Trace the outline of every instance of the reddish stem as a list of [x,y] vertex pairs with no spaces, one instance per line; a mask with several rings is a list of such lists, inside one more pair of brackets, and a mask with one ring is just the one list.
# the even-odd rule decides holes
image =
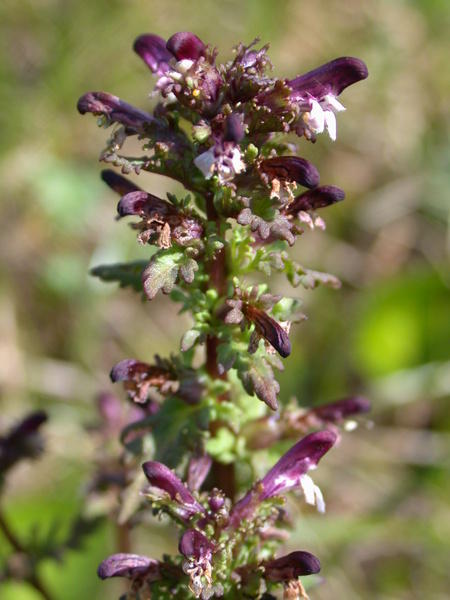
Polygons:
[[[214,287],[220,296],[225,296],[227,287],[227,269],[225,248],[221,248],[206,264],[206,270],[209,275],[208,287]],[[212,471],[214,478],[214,482],[215,486],[222,490],[229,498],[233,500],[236,492],[235,485],[235,472],[233,464],[224,464],[217,461],[213,461]],[[226,379],[226,373],[219,373],[217,362],[217,349],[219,342],[217,336],[209,335],[206,340],[206,369],[209,375],[215,379]],[[216,222],[218,231],[220,226],[220,220],[213,203],[212,197],[210,195],[207,199],[207,214],[208,220]],[[225,425],[219,421],[211,422],[210,429],[211,434],[214,435],[220,427]],[[228,395],[224,395],[220,400],[226,400]]]

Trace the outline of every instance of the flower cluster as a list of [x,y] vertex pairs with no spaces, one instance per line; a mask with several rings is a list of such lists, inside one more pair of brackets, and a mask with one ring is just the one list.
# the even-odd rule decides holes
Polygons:
[[[284,274],[292,285],[312,288],[320,284],[339,287],[339,281],[331,275],[307,269],[290,259],[288,251],[306,227],[324,229],[321,210],[345,198],[344,191],[334,185],[321,184],[318,169],[306,158],[298,156],[296,143],[312,142],[325,130],[333,141],[337,136],[336,113],[345,110],[339,98],[346,88],[368,76],[364,62],[352,57],[338,58],[294,79],[273,78],[267,46],[239,44],[231,61],[218,63],[216,50],[190,32],[178,32],[166,40],[152,33],[139,36],[133,48],[155,77],[151,111],[141,110],[106,92],[90,92],[79,98],[78,111],[96,115],[100,126],[113,128],[100,160],[121,169],[122,175],[108,168],[102,172],[102,180],[120,196],[117,219],[132,217],[139,243],[156,247],[148,261],[97,266],[92,274],[134,289],[151,301],[160,292],[170,295],[192,318],[191,328],[181,338],[181,355],[147,361],[123,358],[111,371],[111,381],[122,383],[137,416],[127,421],[110,398],[104,402],[105,435],[121,429],[126,474],[119,488],[124,505],[119,519],[121,528],[139,522],[145,510],[144,498],[150,501],[154,512],[171,517],[181,529],[178,556],[153,558],[121,550],[103,561],[98,570],[100,578],[123,577],[131,580],[128,598],[270,598],[281,585],[285,598],[305,598],[306,594],[299,577],[319,572],[320,561],[306,550],[274,557],[286,534],[288,522],[284,496],[290,489],[302,493],[307,503],[325,510],[324,496],[308,474],[339,438],[338,425],[370,407],[364,398],[352,397],[313,409],[278,405],[279,385],[273,373],[291,353],[290,326],[306,318],[299,310],[300,300],[271,294],[268,284],[255,284],[255,274]],[[245,484],[236,477],[236,463],[253,473],[258,469],[252,452],[307,434],[243,495]],[[125,176],[143,171],[167,176],[182,184],[187,195],[158,197]],[[127,156],[125,149],[129,137],[142,146],[142,156]],[[142,465],[149,486],[140,494]],[[282,138],[291,133],[291,142]]]
[[[275,559],[265,558],[275,539],[283,536],[283,505],[269,502],[275,498],[280,500],[287,491],[300,488],[308,504],[316,504],[319,511],[324,511],[324,501],[320,490],[307,473],[316,467],[321,458],[335,443],[337,434],[326,430],[308,435],[292,447],[261,480],[256,482],[243,498],[235,504],[216,488],[204,493],[196,492],[208,472],[203,471],[201,477],[191,482],[192,490],[164,465],[154,461],[145,462],[142,467],[150,486],[143,492],[155,509],[169,513],[183,529],[179,542],[180,557],[159,561],[145,556],[122,553],[110,556],[101,563],[97,572],[101,578],[126,577],[132,580],[132,588],[136,598],[146,590],[150,595],[153,589],[170,592],[175,598],[180,597],[178,589],[190,588],[195,597],[205,600],[213,596],[226,596],[234,589],[244,597],[263,593],[281,583],[288,589],[301,577],[319,572],[321,563],[314,555],[304,551],[297,551]],[[239,555],[248,554],[247,563],[239,562]],[[252,575],[259,572],[258,589]]]

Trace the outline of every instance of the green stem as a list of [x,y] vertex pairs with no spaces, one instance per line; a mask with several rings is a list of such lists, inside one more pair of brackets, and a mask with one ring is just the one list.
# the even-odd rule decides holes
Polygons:
[[[12,530],[4,515],[0,510],[0,530],[11,546],[16,553],[28,556],[28,553],[26,548],[20,541]],[[28,582],[45,600],[53,600],[52,597],[39,578],[37,574],[32,560],[28,560],[32,571],[24,577],[24,580]]]

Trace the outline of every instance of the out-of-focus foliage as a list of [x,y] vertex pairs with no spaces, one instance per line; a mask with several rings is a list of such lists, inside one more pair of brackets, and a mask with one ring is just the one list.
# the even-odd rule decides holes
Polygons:
[[[327,518],[303,515],[291,549],[308,540],[308,549],[321,556],[326,583],[312,591],[313,598],[379,599],[447,598],[450,583],[445,562],[450,550],[450,484],[445,477],[449,451],[450,340],[448,255],[450,174],[448,102],[448,37],[450,6],[447,0],[345,0],[228,1],[46,0],[4,0],[0,5],[0,185],[2,190],[0,292],[0,382],[2,430],[29,407],[45,408],[50,414],[48,453],[36,464],[20,466],[9,481],[2,503],[17,531],[31,536],[30,526],[38,520],[45,532],[56,519],[67,529],[82,502],[82,484],[93,469],[94,446],[84,426],[95,419],[94,395],[101,389],[109,389],[108,369],[127,353],[148,360],[156,350],[163,355],[178,346],[180,333],[190,325],[160,298],[140,305],[130,298],[132,291],[100,283],[87,272],[95,265],[148,258],[148,251],[136,249],[134,233],[116,225],[110,193],[100,180],[95,160],[105,135],[77,115],[74,103],[86,89],[104,88],[145,109],[152,83],[144,64],[130,51],[133,38],[147,30],[166,37],[178,30],[190,30],[223,49],[258,36],[271,43],[271,54],[279,75],[292,76],[340,55],[357,55],[368,63],[370,78],[342,100],[349,110],[339,121],[338,144],[332,148],[326,140],[299,149],[320,168],[323,183],[335,183],[347,191],[347,200],[327,210],[327,233],[304,236],[296,245],[295,259],[318,270],[333,272],[343,281],[342,289],[293,290],[308,306],[309,320],[299,326],[281,383],[281,399],[297,396],[304,404],[322,403],[349,393],[363,392],[372,399],[374,427],[349,434],[318,475],[329,502]],[[71,552],[63,567],[43,564],[43,574],[59,598],[104,598],[115,584],[98,585],[94,570],[100,559],[115,549],[113,530],[99,529],[81,553]],[[151,522],[136,541],[140,552],[158,556],[172,544],[162,524]],[[1,599],[34,600],[35,593],[21,585],[0,585]],[[159,196],[167,191],[167,182],[147,174],[143,186]],[[6,541],[0,538],[0,557],[7,553]]]

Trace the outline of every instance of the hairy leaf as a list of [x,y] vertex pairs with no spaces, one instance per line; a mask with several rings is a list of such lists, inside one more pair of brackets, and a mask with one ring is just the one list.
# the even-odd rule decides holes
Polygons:
[[121,288],[130,287],[138,292],[143,291],[142,279],[142,274],[147,263],[148,262],[140,260],[127,263],[117,263],[109,265],[100,265],[91,269],[90,274],[101,279],[106,282],[117,282]]
[[198,269],[198,265],[196,261],[185,254],[185,252],[177,248],[161,249],[154,255],[142,274],[142,281],[145,293],[149,300],[152,300],[160,290],[166,294],[171,292],[179,276],[187,283],[192,283],[195,273]]

